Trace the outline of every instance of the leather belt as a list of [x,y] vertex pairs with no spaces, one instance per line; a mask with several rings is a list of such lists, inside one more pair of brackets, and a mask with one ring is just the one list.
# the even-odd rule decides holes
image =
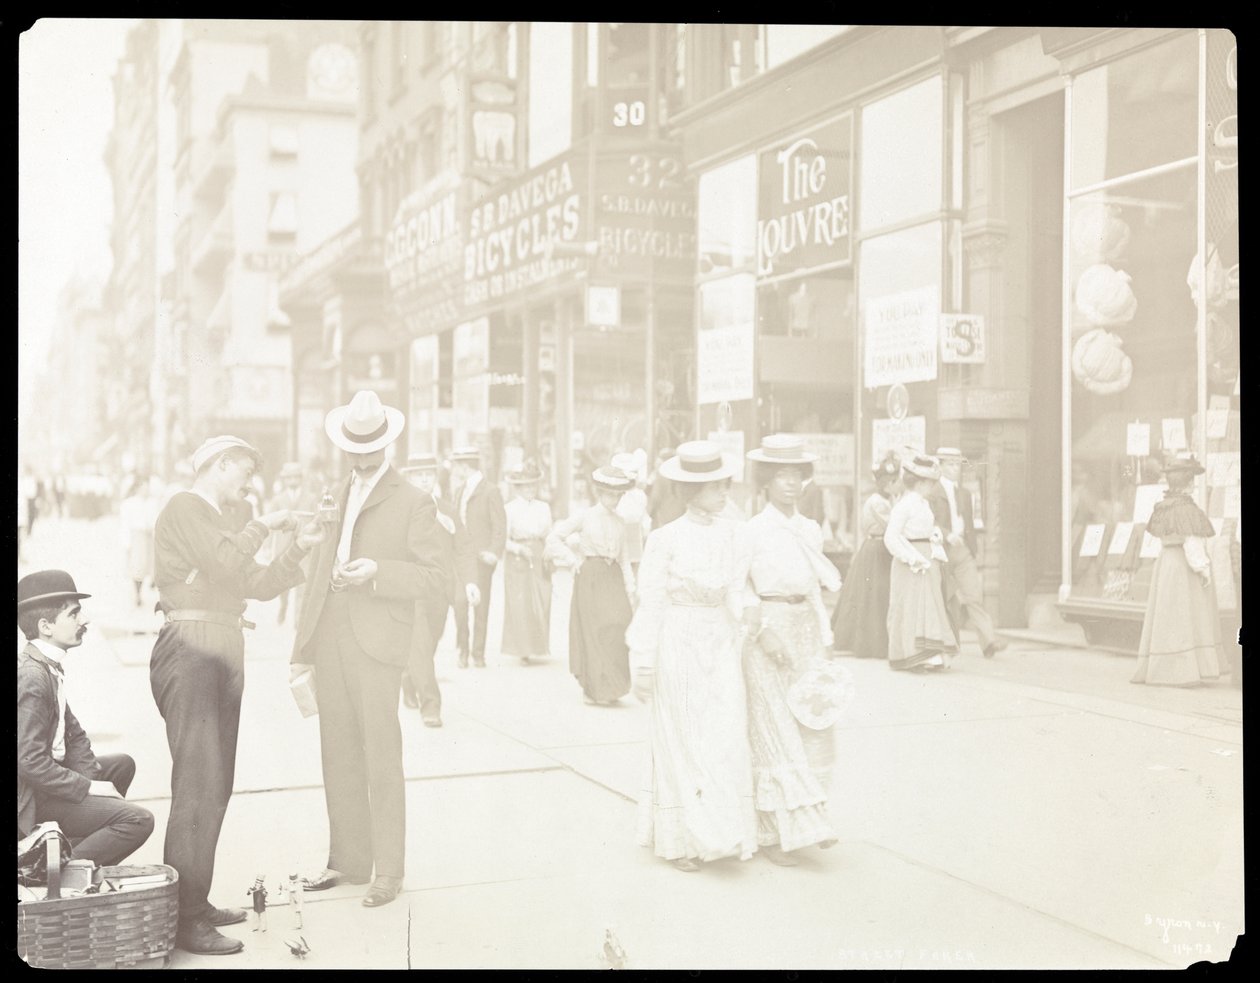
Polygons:
[[766,595],[758,594],[759,599],[765,601],[774,601],[792,604],[798,604],[806,602],[809,598],[805,595]]
[[256,624],[246,619],[242,616],[219,611],[192,609],[177,609],[166,612],[166,619],[167,623],[183,621],[205,622],[217,624],[240,630],[245,628],[256,629]]

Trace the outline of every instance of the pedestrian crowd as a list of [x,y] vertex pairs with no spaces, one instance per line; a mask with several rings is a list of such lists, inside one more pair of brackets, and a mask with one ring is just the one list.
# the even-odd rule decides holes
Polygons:
[[[417,453],[395,468],[388,453],[404,429],[404,414],[365,390],[325,416],[325,436],[348,467],[333,481],[285,463],[270,497],[258,478],[261,454],[231,434],[208,438],[192,455],[190,473],[168,488],[137,479],[126,492],[121,512],[127,571],[138,606],[151,582],[163,620],[150,660],[150,684],[170,746],[172,796],[162,858],[179,872],[178,946],[193,953],[230,954],[243,944],[217,930],[246,919],[244,908],[216,906],[209,897],[220,830],[232,791],[243,692],[246,600],[280,598],[279,618],[296,623],[290,677],[299,705],[318,715],[329,841],[326,860],[300,883],[309,892],[344,883],[365,885],[364,906],[388,905],[400,892],[405,870],[405,803],[399,699],[431,728],[443,726],[434,657],[450,613],[454,615],[458,665],[475,671],[486,666],[487,619],[497,566],[503,564],[503,653],[526,664],[549,657],[553,573],[572,571],[568,665],[588,705],[611,706],[632,693],[651,707],[636,827],[637,841],[683,872],[729,856],[796,866],[801,849],[832,847],[838,837],[827,810],[837,722],[853,693],[840,654],[884,660],[892,670],[938,675],[959,652],[961,628],[972,627],[988,659],[1004,647],[983,604],[974,509],[960,476],[967,462],[956,448],[890,454],[873,470],[874,491],[861,507],[859,545],[844,579],[827,554],[810,498],[815,457],[798,434],[770,434],[745,455],[763,507],[749,518],[728,497],[736,464],[712,441],[689,441],[663,454],[649,475],[644,454],[618,454],[590,474],[596,502],[560,518],[540,496],[545,477],[532,459],[504,477],[510,499],[483,473],[480,449],[457,446],[447,458]],[[57,822],[80,859],[116,865],[143,844],[153,830],[153,815],[124,799],[136,768],[128,755],[96,756],[65,700],[63,659],[88,630],[80,592],[68,571],[29,573],[18,584],[18,624],[27,640],[18,662],[19,838],[44,822]],[[1213,528],[1185,490],[1200,465],[1186,457],[1167,465],[1168,492],[1148,526],[1165,548],[1157,560],[1135,682],[1182,685],[1220,674],[1219,624],[1201,541]]]

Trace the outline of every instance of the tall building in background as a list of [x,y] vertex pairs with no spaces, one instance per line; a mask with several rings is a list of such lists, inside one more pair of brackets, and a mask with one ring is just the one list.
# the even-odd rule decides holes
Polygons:
[[174,200],[176,213],[168,359],[179,398],[168,420],[168,438],[178,437],[184,454],[210,433],[233,432],[251,441],[262,450],[271,471],[289,456],[291,419],[289,319],[278,306],[278,276],[301,255],[350,222],[357,213],[354,42],[357,25],[352,22],[185,21],[179,52],[170,76],[176,123]]

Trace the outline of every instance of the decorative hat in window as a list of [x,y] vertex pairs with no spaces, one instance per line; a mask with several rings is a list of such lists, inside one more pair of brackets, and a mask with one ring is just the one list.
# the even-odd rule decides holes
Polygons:
[[[1207,303],[1210,308],[1219,307],[1230,301],[1235,301],[1239,299],[1238,266],[1237,261],[1228,271],[1221,259],[1220,252],[1214,243],[1208,242],[1207,247],[1207,260],[1205,273],[1207,282]],[[1200,286],[1199,277],[1200,261],[1197,252],[1190,265],[1186,280],[1196,307],[1200,305]]]
[[1130,286],[1130,275],[1103,263],[1097,263],[1084,270],[1077,282],[1075,294],[1076,306],[1091,325],[1100,326],[1124,324],[1132,320],[1137,310],[1137,300]]
[[1133,369],[1132,361],[1122,348],[1122,338],[1099,327],[1088,331],[1078,339],[1074,346],[1072,356],[1072,370],[1077,381],[1091,392],[1101,395],[1113,394],[1124,390],[1131,382]]
[[1102,263],[1119,259],[1123,254],[1130,241],[1130,228],[1120,216],[1120,209],[1114,205],[1108,205],[1098,202],[1090,202],[1073,209],[1071,239],[1074,250],[1080,260],[1089,263]]

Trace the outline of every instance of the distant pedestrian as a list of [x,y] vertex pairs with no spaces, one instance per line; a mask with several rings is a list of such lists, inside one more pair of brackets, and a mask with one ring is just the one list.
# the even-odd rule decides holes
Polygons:
[[1153,510],[1145,531],[1161,541],[1161,550],[1154,564],[1138,653],[1138,667],[1131,682],[1173,686],[1194,686],[1206,680],[1219,678],[1225,663],[1217,602],[1205,540],[1216,534],[1210,520],[1190,495],[1189,489],[1194,477],[1205,470],[1193,455],[1184,455],[1167,462],[1163,468],[1169,489]]
[[684,872],[698,871],[702,862],[733,856],[748,860],[757,849],[757,824],[748,736],[747,702],[741,662],[743,595],[746,566],[739,524],[721,518],[732,473],[718,446],[708,440],[681,444],[676,455],[662,464],[657,480],[676,482],[686,511],[678,519],[653,531],[646,541],[639,579],[639,604],[625,637],[632,653],[635,695],[651,702],[650,767],[640,790],[636,841]]
[[230,503],[242,501],[260,459],[259,451],[238,437],[225,435],[207,439],[191,456],[195,478],[191,490],[174,494],[159,514],[155,529],[155,584],[165,619],[150,660],[150,682],[155,701],[165,723],[172,761],[172,795],[163,860],[179,872],[179,923],[175,944],[191,953],[228,954],[242,950],[241,941],[221,935],[216,928],[245,920],[244,909],[215,907],[208,901],[218,840],[233,785],[244,674],[244,627],[253,627],[243,619],[247,598],[267,600],[304,579],[301,564],[306,552],[323,538],[323,530],[314,521],[303,526],[289,550],[264,568],[254,558],[270,531],[293,524],[291,512],[270,512],[239,527]]
[[896,456],[890,453],[875,470],[876,489],[863,504],[860,522],[861,544],[853,558],[843,583],[833,618],[833,646],[836,651],[847,651],[858,657],[888,659],[887,618],[892,557],[884,542],[884,536],[895,498],[900,469]]
[[504,567],[504,608],[501,653],[517,656],[524,662],[548,656],[550,648],[551,577],[549,565],[544,559],[545,542],[552,525],[550,506],[536,497],[543,475],[530,461],[522,469],[506,477],[516,495],[505,505],[507,528]]
[[22,494],[25,499],[26,507],[26,537],[30,537],[32,533],[34,524],[40,513],[43,490],[42,482],[36,476],[28,467],[22,481]]
[[52,479],[52,492],[58,518],[64,518],[65,514],[66,492],[66,482],[64,476],[59,473]]
[[940,464],[941,476],[929,494],[929,500],[938,526],[942,532],[947,560],[942,571],[944,593],[952,624],[956,631],[969,624],[975,629],[984,657],[990,658],[1006,647],[1006,642],[998,637],[991,617],[984,606],[983,582],[975,560],[978,546],[971,495],[960,483],[962,468],[968,462],[957,448],[942,447],[937,449],[936,457]]
[[133,586],[135,607],[142,607],[144,584],[153,578],[154,556],[154,528],[157,517],[157,503],[150,494],[148,478],[136,474],[131,480],[119,509],[120,534],[125,552],[127,575]]
[[631,477],[609,465],[596,469],[591,478],[598,502],[555,524],[548,538],[549,553],[562,555],[567,547],[574,574],[569,624],[569,669],[580,683],[588,704],[612,704],[632,690],[625,633],[632,617],[631,598],[635,592],[634,576],[626,557],[624,523],[616,510],[622,494],[634,484]]
[[766,490],[768,505],[744,525],[748,571],[744,616],[757,626],[743,657],[748,703],[748,725],[758,823],[758,845],[767,858],[781,866],[797,865],[793,851],[815,844],[827,848],[837,840],[826,807],[834,754],[833,723],[797,719],[789,694],[829,651],[832,631],[820,591],[841,589],[839,572],[823,554],[820,524],[799,512],[796,503],[817,456],[806,451],[800,435],[776,434],[764,437],[760,447],[745,455],[753,463],[756,484]]
[[611,465],[634,479],[634,486],[627,490],[618,504],[617,512],[625,524],[626,546],[626,555],[632,571],[636,571],[641,560],[644,540],[650,521],[647,514],[648,498],[645,490],[646,478],[642,470],[645,461],[633,453],[614,454]]
[[480,467],[480,451],[473,446],[454,449],[450,458],[452,487],[457,490],[457,504],[460,520],[471,542],[477,561],[477,582],[479,601],[475,606],[471,634],[468,625],[469,600],[465,596],[456,595],[455,609],[459,666],[468,667],[470,657],[474,666],[485,667],[485,653],[488,618],[494,571],[504,551],[506,536],[506,517],[502,495],[497,486],[485,479]]
[[887,623],[889,642],[888,656],[890,668],[923,671],[946,668],[946,656],[957,655],[958,642],[946,611],[941,585],[941,563],[945,558],[941,536],[927,498],[940,476],[939,464],[934,458],[916,454],[903,463],[902,479],[905,491],[891,510],[883,540],[892,557]]
[[436,650],[445,629],[448,613],[458,595],[464,595],[470,604],[479,601],[479,590],[476,584],[476,558],[456,509],[448,499],[439,495],[436,483],[439,463],[433,454],[418,454],[410,456],[400,472],[409,483],[435,503],[437,521],[441,527],[442,559],[446,577],[445,590],[428,594],[416,604],[416,622],[412,636],[410,656],[401,680],[403,704],[408,708],[419,709],[425,726],[433,728],[441,727],[441,695],[434,667]]

